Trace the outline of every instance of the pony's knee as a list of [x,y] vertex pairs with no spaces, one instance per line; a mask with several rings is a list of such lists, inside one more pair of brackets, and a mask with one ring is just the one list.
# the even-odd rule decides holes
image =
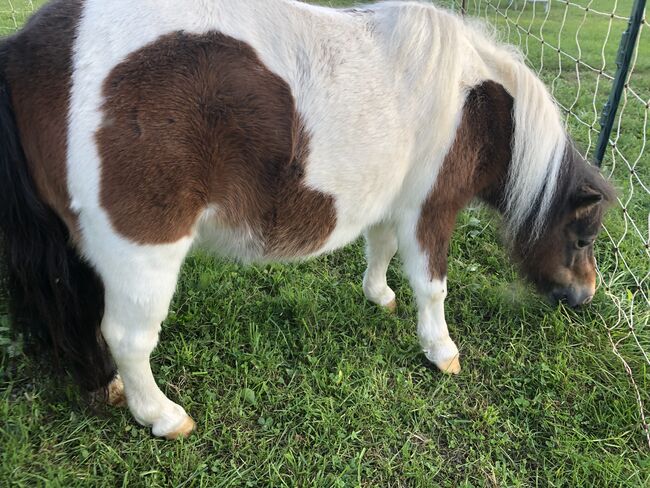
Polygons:
[[418,282],[415,290],[420,307],[435,306],[442,305],[446,299],[447,295],[447,283],[445,278],[440,280],[436,279],[437,280],[422,280]]
[[122,323],[113,320],[109,317],[105,317],[101,328],[103,336],[109,346],[113,356],[116,360],[129,358],[148,357],[156,346],[158,341],[158,336],[160,329],[160,325],[149,324],[149,325]]
[[367,254],[368,266],[364,274],[363,281],[363,287],[364,293],[368,300],[390,310],[396,309],[395,292],[387,285],[386,275],[388,267],[392,258],[397,251],[398,247],[397,238],[393,229],[387,224],[380,224],[368,230],[366,234],[367,244]]
[[101,327],[102,333],[115,358],[128,357],[148,356],[157,344],[162,322],[168,313],[168,301],[138,300],[123,294],[117,295],[107,292],[106,303],[106,310]]

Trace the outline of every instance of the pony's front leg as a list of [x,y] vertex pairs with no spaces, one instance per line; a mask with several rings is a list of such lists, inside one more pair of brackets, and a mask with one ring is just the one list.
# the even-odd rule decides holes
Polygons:
[[396,252],[398,247],[396,234],[392,225],[387,223],[381,223],[370,228],[365,232],[366,244],[367,268],[363,280],[363,287],[364,293],[367,299],[372,302],[391,311],[396,310],[396,306],[395,292],[387,285],[386,275],[390,262]]
[[102,327],[102,332],[109,346],[124,386],[124,392],[129,409],[138,423],[151,427],[154,435],[171,439],[189,434],[194,429],[194,422],[186,413],[184,409],[167,398],[155,382],[150,365],[150,356],[157,343],[161,323],[167,313],[168,302],[137,302],[134,298],[121,293],[116,293],[106,290],[106,309]]
[[150,364],[150,356],[157,343],[161,324],[167,315],[170,302],[174,292],[181,260],[171,263],[168,255],[155,259],[155,251],[150,250],[147,257],[136,256],[131,266],[117,266],[114,274],[102,273],[105,285],[105,311],[102,323],[102,333],[110,349],[119,373],[118,383],[121,379],[128,407],[138,423],[151,427],[154,435],[171,439],[187,435],[194,429],[195,424],[182,407],[169,400],[159,388],[154,379]]
[[418,312],[418,335],[422,349],[427,359],[433,363],[442,371],[447,373],[458,374],[461,370],[459,358],[459,351],[455,343],[450,337],[444,313],[444,301],[447,295],[447,282],[446,278],[427,281],[421,281],[416,278],[419,284],[414,284],[414,290],[417,298]]
[[[401,229],[399,246],[405,269],[416,297],[418,309],[418,337],[425,356],[441,370],[446,373],[456,374],[460,372],[459,350],[449,334],[444,312],[444,304],[447,294],[446,264],[448,245],[451,229],[448,225],[433,229],[428,229],[428,233],[422,232],[422,224],[414,225],[406,225]],[[428,238],[422,236],[434,232],[435,238]],[[417,228],[417,233],[413,236],[413,230]]]
[[102,332],[109,346],[122,380],[127,403],[135,419],[142,425],[151,426],[154,435],[171,439],[188,434],[194,429],[194,423],[183,408],[169,400],[158,387],[154,379],[149,362],[150,355],[157,343],[161,323],[167,312],[168,301],[160,302],[139,302],[132,297],[122,293],[116,293],[106,289],[106,309],[102,327]]

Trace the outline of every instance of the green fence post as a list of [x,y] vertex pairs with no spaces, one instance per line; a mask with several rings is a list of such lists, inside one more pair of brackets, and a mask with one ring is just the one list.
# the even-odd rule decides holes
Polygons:
[[596,148],[595,158],[597,166],[600,166],[602,163],[622,94],[628,74],[630,64],[637,41],[640,27],[643,22],[643,15],[646,3],[646,0],[635,0],[629,20],[627,29],[622,35],[616,60],[617,68],[613,84],[613,88],[610,93],[608,101],[603,110],[601,120],[601,130]]

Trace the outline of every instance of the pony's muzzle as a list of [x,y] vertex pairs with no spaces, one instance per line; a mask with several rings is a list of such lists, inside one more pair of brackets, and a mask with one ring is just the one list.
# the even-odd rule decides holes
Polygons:
[[595,291],[590,287],[581,287],[577,288],[572,286],[566,288],[556,289],[551,292],[549,296],[550,300],[555,304],[563,302],[573,308],[577,308],[581,306],[589,304],[593,299]]

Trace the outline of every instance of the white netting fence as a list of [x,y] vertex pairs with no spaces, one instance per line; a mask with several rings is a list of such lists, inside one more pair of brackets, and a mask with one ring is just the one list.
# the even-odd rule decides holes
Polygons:
[[[647,381],[650,364],[649,292],[650,278],[650,174],[648,121],[650,109],[650,27],[644,10],[638,39],[603,163],[603,173],[614,181],[619,191],[620,208],[611,212],[598,251],[601,285],[612,304],[610,314],[597,313],[597,318],[607,333],[614,353],[620,360],[627,373],[639,407],[640,423],[649,446],[648,418],[645,409],[650,400]],[[617,59],[620,41],[636,2],[628,0],[466,0],[466,14],[484,18],[496,27],[505,41],[520,46],[529,64],[547,83],[563,111],[571,133],[582,146],[586,155],[593,157],[601,127],[601,116],[611,90],[617,69]],[[463,3],[459,0],[456,6],[460,8]]]

